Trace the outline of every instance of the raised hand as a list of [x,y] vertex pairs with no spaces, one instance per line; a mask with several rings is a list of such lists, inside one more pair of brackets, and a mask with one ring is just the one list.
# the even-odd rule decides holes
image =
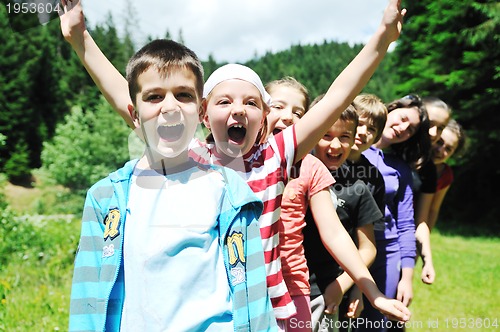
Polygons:
[[61,0],[61,4],[64,10],[60,14],[60,21],[61,31],[64,37],[69,43],[73,45],[78,44],[83,44],[83,35],[86,30],[85,21],[82,5],[80,0]]
[[393,41],[397,40],[402,30],[403,22],[403,18],[407,12],[405,8],[403,9],[400,8],[401,0],[390,0],[389,3],[385,9],[382,21],[382,25],[386,28],[388,32],[387,36],[388,40]]

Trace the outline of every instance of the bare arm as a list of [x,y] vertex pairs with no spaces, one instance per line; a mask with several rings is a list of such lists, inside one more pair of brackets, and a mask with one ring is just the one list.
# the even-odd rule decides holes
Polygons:
[[[373,224],[369,224],[361,227],[356,230],[356,234],[358,241],[358,250],[366,266],[369,267],[373,264],[376,256],[376,246],[375,241],[374,228]],[[357,285],[353,285],[350,292],[348,310],[346,314],[348,318],[358,318],[364,308],[363,298],[362,293]]]
[[65,11],[60,17],[61,30],[64,37],[71,45],[89,74],[106,99],[132,129],[136,128],[128,110],[128,105],[132,104],[128,89],[128,84],[126,80],[101,51],[86,29],[83,10],[81,3],[82,0],[76,1],[61,0]]
[[431,284],[435,281],[436,273],[433,264],[430,237],[430,232],[427,222],[422,222],[416,227],[416,231],[417,247],[419,247],[420,255],[422,259],[423,263],[421,275],[421,281],[427,284]]
[[397,294],[396,298],[400,301],[406,306],[410,305],[413,298],[413,287],[412,289],[413,272],[414,268],[404,267],[401,272],[401,278],[398,284],[397,290]]
[[[387,299],[378,289],[374,281],[351,238],[341,223],[331,200],[328,189],[324,189],[311,197],[310,204],[311,210],[323,243],[329,252],[344,270],[348,272],[351,277],[365,294],[376,308],[392,319],[406,321],[410,316],[410,311],[398,301]],[[342,282],[338,284],[343,293],[351,286]]]
[[296,125],[297,151],[295,162],[303,158],[314,146],[339,117],[340,115],[367,83],[384,57],[390,44],[398,38],[402,28],[402,20],[407,10],[400,10],[400,0],[391,0],[386,8],[382,21],[378,29],[369,41],[361,51],[333,82],[323,99],[310,110],[304,116]]
[[423,267],[421,277],[422,281],[427,284],[433,284],[435,277],[435,271],[433,266],[431,245],[430,234],[430,230],[428,226],[429,218],[431,211],[431,204],[436,194],[420,193],[417,202],[415,212],[415,216],[416,230],[415,234],[417,242],[418,249],[423,262]]
[[[375,237],[374,235],[373,224],[370,224],[357,228],[356,232],[358,239],[358,251],[361,259],[366,267],[369,267],[373,262],[375,258],[376,254]],[[354,281],[347,272],[343,272],[338,278],[340,283],[349,289],[354,285]]]
[[367,267],[370,267],[374,261],[376,256],[376,248],[374,230],[374,224],[369,224],[356,228],[356,234],[358,241],[358,250],[363,261]]
[[[358,245],[358,251],[362,260],[366,267],[370,267],[374,260],[375,260],[376,252],[375,238],[373,224],[368,224],[357,228],[356,233]],[[353,318],[361,312],[363,304],[362,294],[358,287],[348,273],[344,271],[337,279],[338,283],[351,290],[351,295],[348,313],[349,317]],[[331,306],[326,309],[334,313]],[[362,306],[358,310],[358,306]]]

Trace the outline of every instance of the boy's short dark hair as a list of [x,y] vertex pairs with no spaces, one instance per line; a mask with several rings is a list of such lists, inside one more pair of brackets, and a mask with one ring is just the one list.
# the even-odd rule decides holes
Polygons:
[[202,64],[194,52],[185,46],[172,40],[162,39],[158,39],[152,41],[144,46],[132,56],[127,65],[126,72],[126,78],[128,83],[130,96],[134,105],[136,95],[140,90],[138,83],[138,76],[153,66],[162,75],[167,75],[169,71],[173,69],[186,68],[192,71],[196,78],[196,87],[197,99],[200,100],[203,94],[204,76]]
[[386,123],[388,110],[385,105],[381,99],[375,95],[371,94],[361,94],[356,96],[352,104],[355,108],[357,112],[359,117],[365,117],[369,118],[372,122],[373,126],[377,128],[377,134],[374,140],[375,144],[381,137]]
[[354,123],[355,133],[357,130],[359,119],[359,117],[355,107],[351,104],[340,114],[339,120],[346,122],[350,121]]

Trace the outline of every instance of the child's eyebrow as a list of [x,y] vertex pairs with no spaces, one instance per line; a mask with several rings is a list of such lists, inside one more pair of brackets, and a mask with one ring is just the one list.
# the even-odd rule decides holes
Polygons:
[[[159,87],[152,87],[142,91],[142,94],[155,93],[156,93],[159,91],[164,91],[169,89],[166,89],[166,88],[158,86]],[[193,86],[185,85],[181,85],[173,88],[173,90],[179,90],[186,91],[195,92],[196,90]]]
[[178,86],[174,89],[185,90],[196,91],[196,88],[194,86],[186,85],[182,85]]
[[230,98],[230,94],[224,93],[221,93],[217,94],[213,94],[211,95],[212,99],[228,98]]
[[162,90],[164,89],[157,87],[155,88],[151,88],[141,91],[141,94],[144,95],[150,94],[153,93],[157,93]]

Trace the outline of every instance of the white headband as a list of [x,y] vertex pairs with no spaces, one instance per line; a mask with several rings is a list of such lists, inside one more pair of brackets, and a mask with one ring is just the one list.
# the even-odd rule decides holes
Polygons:
[[262,82],[259,76],[251,69],[243,65],[237,64],[228,64],[219,68],[212,73],[209,77],[204,85],[203,98],[206,98],[214,88],[215,86],[224,81],[232,79],[238,79],[249,82],[255,86],[259,91],[261,95],[264,102],[268,105],[270,105],[272,100],[270,95],[266,92]]

